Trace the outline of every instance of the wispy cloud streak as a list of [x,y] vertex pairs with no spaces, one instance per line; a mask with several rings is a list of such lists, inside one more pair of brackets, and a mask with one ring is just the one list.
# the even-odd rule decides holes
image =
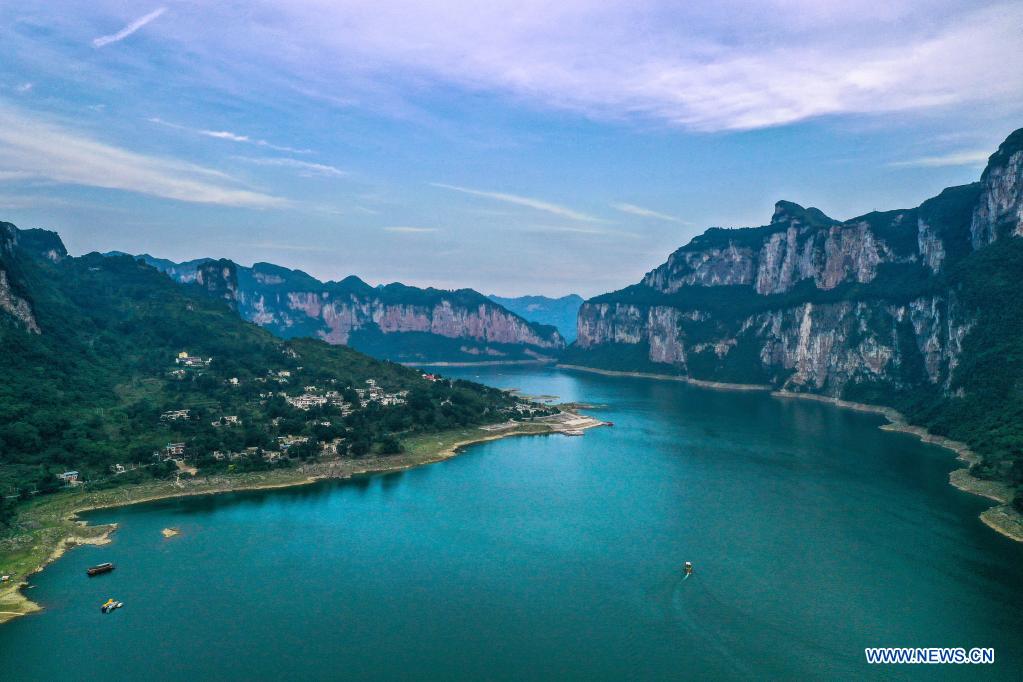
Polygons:
[[250,144],[282,152],[301,154],[312,153],[310,149],[300,149],[271,143],[265,140],[224,130],[215,130],[190,127],[163,120],[157,117],[152,117],[146,120],[152,123],[216,139],[226,140],[239,143]]
[[892,167],[941,167],[964,166],[984,166],[990,155],[990,150],[979,150],[977,151],[963,151],[934,156],[929,156],[893,162],[887,164]]
[[349,176],[348,172],[330,165],[310,162],[287,158],[263,158],[237,157],[254,165],[289,168],[297,170],[301,175],[308,176],[343,177]]
[[382,228],[386,232],[405,234],[415,234],[434,233],[439,231],[438,228],[406,226],[390,226]]
[[95,48],[101,48],[107,45],[118,42],[133,34],[146,25],[158,18],[167,11],[167,7],[161,7],[133,21],[119,31],[113,34],[95,38],[92,43]]
[[291,204],[287,200],[241,187],[229,176],[219,171],[169,158],[146,155],[104,143],[56,124],[40,121],[37,116],[0,106],[0,173],[15,173],[22,177],[31,176],[64,183],[128,191],[186,202],[256,208],[282,207]]
[[626,231],[593,227],[560,226],[542,225],[535,225],[524,228],[524,231],[545,234],[550,234],[561,233],[575,235],[599,236],[616,237],[637,238],[641,236],[635,233]]
[[621,212],[646,218],[651,218],[681,224],[692,224],[677,217],[633,204],[627,203],[611,203],[611,207]]
[[509,193],[481,190],[442,183],[430,183],[432,186],[507,203],[526,207],[582,222],[603,222],[598,218],[563,206],[538,199]]

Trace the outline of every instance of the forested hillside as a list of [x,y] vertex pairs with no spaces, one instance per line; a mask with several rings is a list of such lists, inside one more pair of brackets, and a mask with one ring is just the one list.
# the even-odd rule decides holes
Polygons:
[[206,470],[240,470],[288,465],[294,461],[327,453],[353,457],[398,451],[406,434],[507,419],[521,402],[497,390],[464,381],[451,382],[314,339],[283,340],[237,316],[228,305],[197,286],[180,286],[156,269],[130,257],[107,257],[97,254],[69,258],[55,233],[18,229],[7,223],[0,224],[0,349],[0,488],[8,514],[15,499],[55,490],[68,484],[57,475],[76,470],[80,479],[112,485],[177,472],[176,459]]

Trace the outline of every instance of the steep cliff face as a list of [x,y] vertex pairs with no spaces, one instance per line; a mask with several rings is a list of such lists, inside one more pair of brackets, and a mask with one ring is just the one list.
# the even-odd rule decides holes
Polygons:
[[981,178],[982,193],[971,220],[971,233],[973,248],[979,248],[1001,237],[1023,235],[1023,168],[1023,128],[1010,135],[991,158]]
[[446,291],[408,287],[398,284],[372,288],[354,276],[337,283],[321,283],[305,275],[266,264],[256,264],[247,275],[251,281],[247,284],[243,275],[239,303],[243,316],[271,329],[282,336],[315,335],[332,343],[349,345],[369,353],[404,361],[455,360],[467,361],[536,358],[560,351],[565,343],[555,328],[528,322],[472,290]]
[[955,275],[972,252],[996,240],[1023,234],[1023,131],[1016,131],[994,154],[979,183],[948,189],[917,208],[874,213],[840,222],[815,209],[779,201],[770,224],[754,228],[709,230],[675,252],[633,287],[592,299],[581,307],[577,324],[578,340],[567,356],[568,362],[681,374],[701,379],[767,384],[779,388],[853,398],[924,387],[946,396],[961,393],[952,380],[979,311],[960,304]]
[[566,343],[555,328],[528,321],[472,290],[445,291],[410,287],[399,284],[373,287],[354,276],[338,282],[322,282],[302,272],[262,262],[246,269],[229,261],[197,260],[182,265],[143,255],[143,260],[165,272],[181,283],[195,283],[214,296],[229,301],[243,317],[284,337],[315,336],[334,344],[345,344],[379,357],[408,362],[546,359],[563,349]]
[[233,309],[237,309],[238,288],[237,267],[233,262],[225,259],[204,261],[197,266],[194,279],[195,283],[206,291],[210,296],[224,300]]
[[[17,280],[17,263],[18,251],[23,249],[22,238],[25,232],[20,230],[10,223],[0,222],[0,312],[5,313],[18,325],[31,333],[40,334],[40,329],[30,302],[21,292]],[[58,250],[66,255],[61,243]]]
[[915,255],[907,249],[903,239],[887,240],[884,235],[906,231],[903,224],[915,226],[916,210],[876,213],[845,223],[839,223],[814,208],[805,209],[791,202],[779,201],[769,226],[734,230],[712,229],[671,255],[666,263],[645,276],[641,284],[664,293],[673,293],[690,286],[752,286],[759,295],[786,293],[798,282],[811,278],[818,289],[832,289],[846,282],[866,283],[873,280],[880,264],[913,262]]
[[646,351],[647,366],[631,368],[683,374],[700,379],[765,384],[788,390],[821,393],[836,397],[850,397],[850,385],[913,387],[924,381],[939,387],[948,385],[962,349],[962,340],[974,322],[971,315],[956,305],[954,292],[911,299],[903,304],[864,301],[808,302],[723,319],[714,310],[690,309],[675,306],[601,302],[586,304],[579,314],[577,346],[572,349],[572,362],[578,362],[607,344],[639,345]]

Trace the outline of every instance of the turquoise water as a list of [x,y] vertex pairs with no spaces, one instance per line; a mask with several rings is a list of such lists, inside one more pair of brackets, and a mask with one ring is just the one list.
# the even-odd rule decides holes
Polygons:
[[[203,679],[679,679],[934,677],[1023,679],[1023,547],[987,530],[976,517],[986,504],[947,485],[953,456],[909,436],[879,431],[880,418],[819,404],[650,381],[532,369],[444,370],[495,385],[607,405],[593,413],[616,424],[581,437],[547,436],[511,439],[476,446],[459,458],[402,473],[283,490],[176,500],[92,513],[89,520],[121,524],[109,546],[77,548],[34,578],[30,594],[46,611],[0,627],[0,679],[198,680]],[[872,669],[863,662],[865,645],[994,646],[997,665],[983,668]],[[118,564],[116,572],[88,580],[83,569],[102,560]],[[98,610],[108,596],[125,601],[125,608],[106,616]],[[695,576],[681,583],[677,567],[688,558],[696,567]],[[181,528],[182,536],[164,540],[159,531],[168,525]]]

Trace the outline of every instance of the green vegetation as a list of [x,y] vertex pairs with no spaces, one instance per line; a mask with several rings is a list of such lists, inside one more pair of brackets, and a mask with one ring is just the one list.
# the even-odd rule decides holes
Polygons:
[[[1023,491],[1023,334],[1023,299],[1018,292],[1023,276],[1023,238],[1002,239],[963,258],[948,274],[949,286],[958,296],[960,305],[977,313],[976,325],[965,338],[961,358],[950,385],[951,398],[932,391],[920,390],[901,397],[897,402],[909,419],[935,433],[965,442],[984,459],[972,469],[976,476],[1006,481]],[[1018,491],[1013,504],[1023,512],[1023,498]]]
[[636,344],[608,343],[585,349],[574,346],[569,347],[561,358],[562,364],[574,364],[614,371],[657,373],[662,374],[682,374],[681,369],[671,365],[653,362],[649,358],[649,346],[645,341]]
[[[5,376],[0,395],[0,525],[9,522],[19,504],[65,487],[59,473],[74,470],[93,490],[180,476],[179,466],[166,459],[168,443],[184,443],[186,468],[196,466],[201,474],[287,468],[322,456],[324,446],[346,458],[397,455],[415,435],[509,419],[521,401],[494,389],[464,381],[428,380],[419,372],[312,339],[281,340],[242,319],[198,286],[182,287],[153,268],[130,257],[93,254],[53,261],[40,257],[42,241],[60,242],[53,233],[32,234],[12,250],[0,250],[0,265],[16,294],[29,301],[41,333],[33,333],[23,324],[0,310],[0,371]],[[304,393],[324,401],[301,410],[288,401]],[[198,360],[179,363],[176,356],[184,351]],[[174,420],[161,415],[176,410],[189,410]]]
[[[482,343],[463,338],[453,338],[426,332],[396,332],[384,333],[375,325],[351,332],[347,345],[364,353],[398,362],[472,362],[532,360],[536,358],[523,352],[528,346],[490,342]],[[559,351],[537,348],[535,352],[548,358],[556,355]]]

